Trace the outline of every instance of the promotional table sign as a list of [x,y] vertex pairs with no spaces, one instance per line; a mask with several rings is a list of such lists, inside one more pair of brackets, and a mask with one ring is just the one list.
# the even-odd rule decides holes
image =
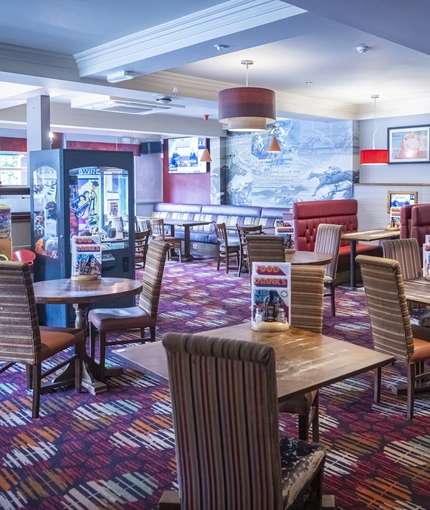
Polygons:
[[400,211],[401,207],[391,207],[390,210],[390,222],[388,228],[390,230],[396,230],[400,229]]
[[102,263],[101,244],[101,237],[98,235],[94,235],[90,236],[73,236],[71,242],[72,261],[71,276],[72,279],[83,279],[87,280],[100,278],[101,276]]
[[285,246],[288,250],[294,248],[294,228],[293,221],[281,220],[275,220],[275,235],[282,235],[285,239]]
[[426,235],[425,238],[425,242],[422,247],[423,251],[423,275],[426,279],[430,280],[430,235]]
[[252,329],[259,331],[280,331],[288,329],[291,316],[291,263],[252,262]]

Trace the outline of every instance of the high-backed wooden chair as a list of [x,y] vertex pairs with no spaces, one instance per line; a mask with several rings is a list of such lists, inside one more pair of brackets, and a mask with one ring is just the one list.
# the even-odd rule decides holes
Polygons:
[[331,307],[332,315],[335,316],[336,312],[335,297],[336,277],[338,262],[340,243],[341,245],[342,225],[330,224],[324,224],[322,223],[318,225],[314,250],[316,252],[330,254],[332,258],[331,262],[325,266],[325,271],[324,284],[329,290],[325,296],[329,296],[331,300]]
[[247,252],[250,277],[252,273],[252,262],[285,262],[285,241],[284,237],[275,235],[246,235]]
[[135,232],[135,268],[140,269],[145,267],[146,257],[148,247],[148,243],[150,235],[150,230],[139,232]]
[[162,340],[167,353],[179,484],[179,496],[176,506],[165,505],[163,497],[160,503],[160,510],[176,508],[183,510],[277,510],[294,508],[304,508],[301,502],[302,495],[310,488],[315,500],[315,508],[321,508],[323,470],[326,448],[321,444],[283,438],[280,444],[277,404],[277,393],[274,350],[270,346],[243,341],[204,337],[197,335],[167,333]]
[[248,259],[246,237],[248,235],[263,235],[262,225],[248,226],[236,225],[237,231],[239,237],[240,247],[239,263],[238,272],[238,278],[241,274],[242,269],[246,270],[248,265]]
[[[312,331],[318,333],[322,333],[323,323],[324,268],[320,266],[299,266],[291,266],[291,326]],[[319,441],[319,394],[318,389],[285,401],[279,404],[279,411],[298,415],[298,437],[303,440],[307,440],[310,428],[312,425],[312,438],[315,442]]]
[[[144,343],[148,340],[155,341],[155,333],[162,280],[167,252],[170,248],[170,242],[152,241],[149,245],[142,280],[143,287],[139,297],[138,306],[123,308],[103,308],[90,310],[88,317],[91,352],[91,358],[95,362],[96,329],[99,334],[100,353],[99,364],[99,379],[103,382],[105,378],[105,367],[106,347],[112,345],[119,345],[139,342]],[[107,334],[111,332],[123,331],[140,329],[141,339],[122,339],[114,338],[108,341]],[[145,337],[145,328],[150,330],[149,338]]]
[[[0,261],[0,361],[6,362],[0,369],[1,373],[16,363],[25,363],[27,371],[27,386],[33,389],[32,417],[36,419],[39,415],[40,403],[40,395],[58,386],[64,386],[66,382],[46,384],[42,387],[41,380],[61,368],[74,361],[75,365],[75,376],[74,380],[76,392],[80,393],[82,377],[82,364],[85,347],[85,334],[84,330],[72,328],[48,327],[39,327],[37,311],[29,264],[18,262],[8,262]],[[50,361],[50,368],[42,373],[42,362],[63,351],[74,346],[74,353],[64,360],[58,363]]]
[[[412,419],[414,410],[415,388],[415,382],[430,378],[430,372],[424,373],[424,362],[430,359],[430,343],[413,337],[408,308],[404,289],[402,272],[398,261],[384,258],[359,255],[356,259],[360,266],[367,302],[370,319],[374,349],[380,352],[392,355],[398,360],[406,364],[407,372],[407,418]],[[375,376],[375,385],[374,396],[375,402],[380,402],[382,368],[377,368]]]
[[[169,243],[172,249],[178,248],[179,262],[182,262],[182,239],[178,237],[171,236],[166,234],[164,222],[164,218],[151,218],[150,222],[151,226],[151,231],[152,239],[160,241]],[[169,257],[170,259],[170,252],[168,252]]]
[[[393,259],[399,262],[402,274],[404,280],[411,280],[417,278],[422,277],[423,273],[420,255],[420,250],[417,239],[413,238],[406,238],[402,239],[386,240],[381,242],[384,258]],[[410,317],[414,335],[420,338],[430,340],[430,309],[419,303],[408,302]]]
[[[291,266],[291,325],[301,328],[320,333],[322,332],[323,322],[324,268],[322,266]],[[313,441],[319,441],[319,392],[316,390],[280,403],[279,412],[286,412],[298,415],[299,428],[298,433],[300,439],[307,439],[310,425],[312,425]],[[285,239],[281,236],[254,236],[246,236],[248,251],[248,261],[251,272],[252,262],[285,262]]]
[[220,268],[220,263],[224,260],[226,267],[226,273],[230,272],[229,271],[229,260],[231,256],[235,257],[239,267],[240,244],[238,240],[231,240],[229,239],[225,223],[218,223],[214,222],[214,228],[217,239],[218,244],[217,249],[217,270],[221,269]]

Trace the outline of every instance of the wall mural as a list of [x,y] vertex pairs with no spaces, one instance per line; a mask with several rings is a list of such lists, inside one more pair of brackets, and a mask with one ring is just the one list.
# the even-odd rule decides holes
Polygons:
[[226,175],[223,202],[227,204],[284,207],[291,207],[295,201],[346,199],[352,198],[353,182],[358,182],[358,172],[353,170],[354,155],[358,155],[358,122],[351,121],[318,122],[292,119],[276,122],[275,134],[283,153],[276,154],[267,152],[272,136],[269,125],[265,133],[228,133],[226,144],[226,160],[222,169]]

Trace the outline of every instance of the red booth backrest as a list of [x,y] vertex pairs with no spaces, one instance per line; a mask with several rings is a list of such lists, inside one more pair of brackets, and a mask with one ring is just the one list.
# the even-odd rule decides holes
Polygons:
[[[317,228],[320,223],[335,224],[342,225],[342,233],[358,231],[358,222],[357,215],[358,205],[356,199],[347,199],[345,200],[329,200],[319,201],[297,202],[293,204],[293,215],[295,232],[294,235],[294,245],[296,250],[309,251],[313,251],[314,249]],[[342,242],[342,245],[349,245],[349,242]]]
[[415,205],[403,205],[400,210],[400,238],[402,239],[411,237],[411,224],[412,210]]
[[421,205],[417,205],[412,207],[411,224],[411,233],[410,237],[416,238],[420,247],[420,249],[425,240],[425,236],[430,234],[430,204],[423,204]]

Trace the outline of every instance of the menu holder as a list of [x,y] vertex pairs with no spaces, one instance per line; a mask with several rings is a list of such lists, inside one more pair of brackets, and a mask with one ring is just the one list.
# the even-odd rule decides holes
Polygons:
[[81,281],[95,280],[101,277],[102,258],[101,255],[101,239],[99,235],[95,235],[91,236],[73,236],[71,242],[72,260],[71,279]]
[[251,326],[254,331],[284,331],[289,329],[291,302],[290,290],[291,286],[291,263],[273,262],[253,262],[252,267],[252,309]]

